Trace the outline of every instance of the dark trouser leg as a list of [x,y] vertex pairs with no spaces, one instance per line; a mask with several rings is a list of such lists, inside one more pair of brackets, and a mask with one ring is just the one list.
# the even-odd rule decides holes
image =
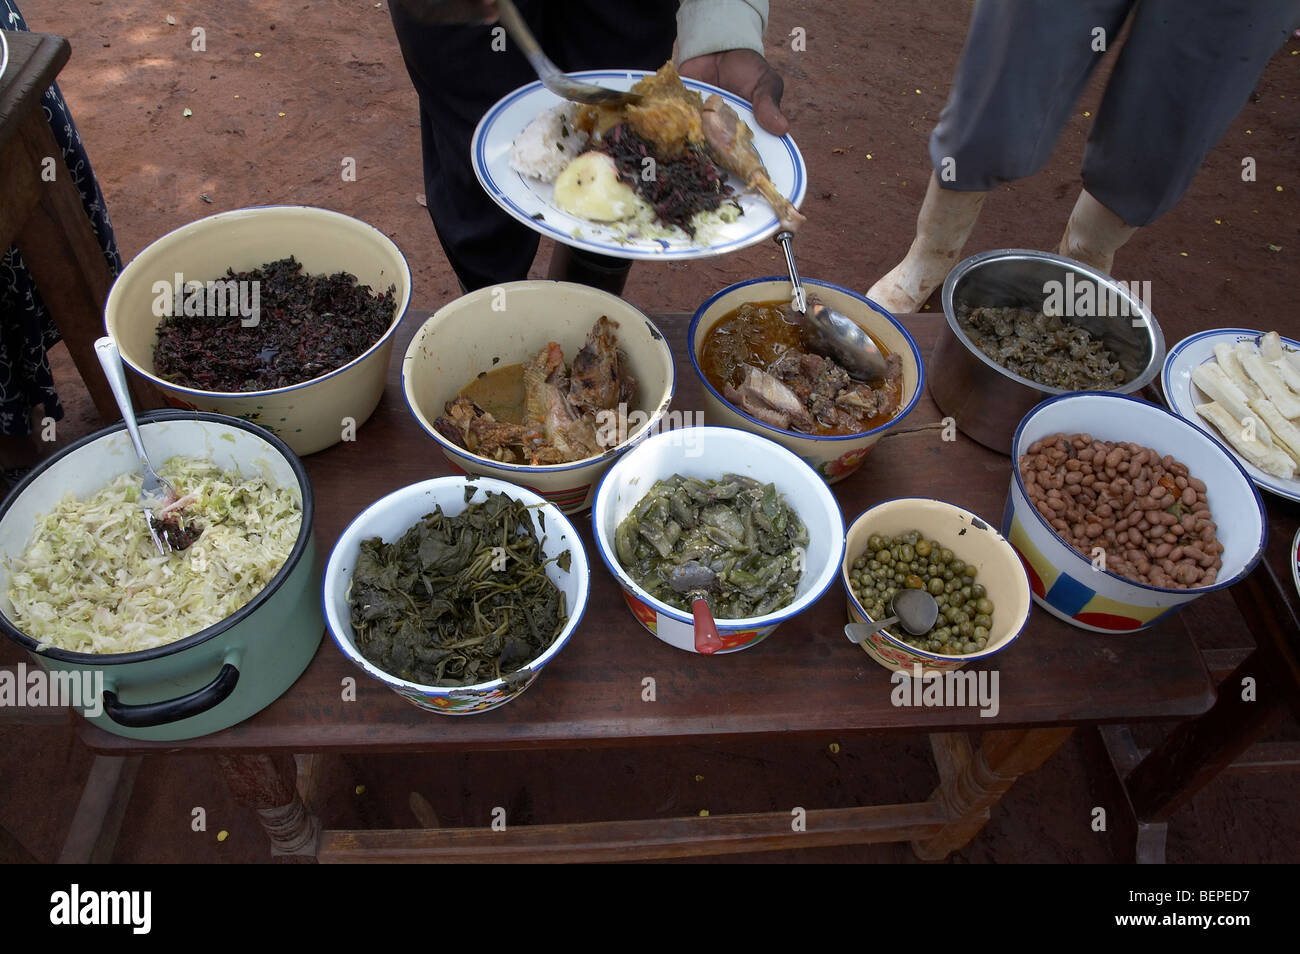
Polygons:
[[605,256],[557,243],[553,251],[548,270],[548,278],[587,285],[619,295],[623,291],[633,260]]
[[1093,28],[1103,29],[1107,46],[1115,40],[1134,0],[1078,0],[1066,4],[1056,0],[978,0],[948,101],[929,140],[931,159],[941,187],[963,191],[988,191],[1000,182],[1027,177],[1039,171],[1050,156],[1086,81],[1105,53],[1093,50]]
[[417,22],[394,5],[390,10],[407,69],[419,97],[425,193],[428,210],[445,253],[461,284],[468,290],[526,277],[538,244],[537,234],[502,211],[477,182],[470,159],[470,144],[474,128],[485,111],[499,98],[535,77],[525,60],[514,51],[493,51],[490,26],[431,26]]
[[1269,59],[1300,22],[1300,0],[1206,0],[1194,3],[1138,3],[1132,28],[1107,87],[1085,151],[1082,172],[1085,188],[1132,227],[1146,225],[1168,211],[1185,193],[1209,152],[1247,101]]
[[[493,26],[427,26],[394,8],[390,10],[407,69],[420,99],[425,191],[429,212],[447,257],[462,284],[469,290],[525,277],[537,249],[538,235],[503,212],[478,184],[470,159],[470,141],[480,117],[501,97],[536,78],[527,62],[508,40],[504,51],[492,50]],[[669,58],[675,33],[675,2],[655,0],[624,5],[570,2],[551,4],[521,0],[519,6],[548,54],[564,70],[600,68],[656,68]]]
[[[671,57],[676,30],[675,18],[676,0],[654,0],[625,5],[590,0],[567,5],[577,8],[562,19],[552,17],[547,24],[548,40],[561,53],[566,71],[607,68],[630,68],[656,70]],[[631,260],[602,255],[557,244],[551,258],[547,277],[589,285],[617,294],[622,293],[632,264]],[[570,29],[575,20],[584,24],[581,30]]]

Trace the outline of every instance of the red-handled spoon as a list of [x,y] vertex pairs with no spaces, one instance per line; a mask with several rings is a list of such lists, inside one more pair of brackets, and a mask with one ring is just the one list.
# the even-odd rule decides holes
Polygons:
[[708,592],[716,587],[717,581],[716,574],[709,568],[695,561],[689,561],[676,568],[671,575],[669,581],[674,590],[685,595],[691,601],[694,625],[695,648],[698,653],[711,655],[724,647],[707,599]]

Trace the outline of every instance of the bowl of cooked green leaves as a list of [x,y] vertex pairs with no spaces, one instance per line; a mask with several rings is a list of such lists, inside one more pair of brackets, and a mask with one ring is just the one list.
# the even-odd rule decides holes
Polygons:
[[497,708],[524,691],[566,644],[579,623],[587,604],[590,575],[586,554],[575,529],[559,509],[531,491],[492,478],[442,477],[410,485],[381,498],[361,513],[341,535],[330,556],[321,587],[328,631],[342,652],[361,669],[417,706],[442,714],[465,715]]
[[[600,555],[619,583],[630,611],[646,629],[671,646],[691,652],[711,653],[697,644],[693,608],[701,590],[716,622],[721,654],[754,647],[783,623],[812,605],[833,584],[844,549],[844,525],[840,508],[824,480],[805,462],[781,445],[747,431],[721,427],[693,427],[665,431],[646,439],[612,466],[597,490],[592,515],[595,540]],[[675,585],[685,570],[708,581],[698,587]]]

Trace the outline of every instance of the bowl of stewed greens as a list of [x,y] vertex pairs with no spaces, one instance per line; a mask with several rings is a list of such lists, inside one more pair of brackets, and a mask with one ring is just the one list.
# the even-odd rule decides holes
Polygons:
[[326,564],[320,593],[326,626],[337,647],[357,667],[417,707],[443,715],[472,715],[495,709],[516,698],[536,681],[542,669],[560,653],[581,621],[587,604],[590,576],[585,551],[575,529],[559,509],[531,491],[496,479],[466,475],[434,478],[400,488],[370,505],[343,531]]
[[937,601],[939,616],[929,631],[915,636],[895,623],[861,641],[862,648],[881,666],[906,673],[955,670],[1003,651],[1017,639],[1027,622],[1031,603],[1029,580],[1016,552],[995,527],[974,514],[952,504],[931,498],[898,498],[875,505],[857,517],[849,527],[840,576],[848,598],[848,616],[851,623],[873,623],[888,620],[893,599],[903,589],[924,589]]
[[691,565],[707,568],[711,581],[707,595],[722,646],[718,655],[755,647],[781,624],[809,608],[834,582],[844,548],[843,520],[839,506],[822,477],[791,451],[768,439],[730,427],[687,427],[662,432],[648,438],[613,464],[597,490],[592,515],[595,540],[600,555],[619,583],[629,610],[648,631],[675,648],[697,653],[691,592],[679,592],[672,583],[681,568]]

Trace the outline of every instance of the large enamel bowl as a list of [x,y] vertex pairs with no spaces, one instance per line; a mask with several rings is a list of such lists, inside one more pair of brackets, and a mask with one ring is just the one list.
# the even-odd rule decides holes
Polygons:
[[841,286],[813,279],[802,279],[807,291],[860,325],[891,353],[899,354],[902,360],[903,386],[899,412],[889,421],[868,431],[844,436],[817,436],[774,427],[733,406],[705,377],[699,363],[705,337],[722,318],[745,303],[791,300],[791,285],[788,278],[769,277],[746,281],[725,288],[704,302],[695,314],[688,331],[689,356],[703,387],[707,423],[746,430],[774,441],[790,450],[831,484],[843,479],[858,470],[867,454],[886,432],[899,424],[918,402],[926,374],[918,346],[902,324],[874,302]]
[[[0,630],[30,652],[33,662],[51,672],[102,681],[103,692],[84,708],[87,719],[107,732],[138,739],[173,740],[193,738],[234,725],[267,706],[291,686],[314,656],[324,630],[316,589],[318,576],[311,488],[302,463],[282,441],[246,421],[197,412],[159,411],[140,416],[142,440],[156,465],[176,455],[207,457],[224,470],[267,475],[277,483],[295,489],[304,514],[299,535],[286,562],[261,593],[228,618],[174,643],[128,653],[96,654],[44,648],[12,622],[9,589],[10,561],[24,554],[42,514],[48,513],[66,494],[88,498],[122,473],[138,472],[139,462],[121,422],[72,444],[37,466],[7,497],[0,512]],[[147,532],[135,504],[123,508]],[[169,559],[186,560],[186,554],[173,554]]]
[[[531,489],[568,514],[584,511],[591,506],[596,484],[616,458],[645,436],[664,427],[675,386],[675,369],[670,345],[652,321],[635,306],[607,292],[580,284],[532,279],[483,288],[448,303],[427,320],[411,340],[402,365],[403,390],[408,407],[420,426],[438,445],[451,465],[463,472],[497,478]],[[561,345],[566,363],[571,365],[593,325],[603,315],[618,323],[616,338],[638,387],[629,408],[600,417],[596,435],[609,445],[601,454],[567,464],[539,465],[504,463],[471,453],[439,432],[433,424],[456,394],[479,375],[500,366],[525,362],[553,340]]]
[[629,610],[649,632],[678,649],[695,652],[692,615],[658,600],[635,583],[619,562],[614,544],[617,527],[658,480],[677,474],[709,480],[731,472],[774,485],[805,523],[809,535],[804,572],[793,603],[774,612],[751,618],[715,620],[723,646],[718,655],[755,646],[783,623],[807,609],[833,584],[844,550],[842,514],[825,481],[794,454],[773,442],[743,430],[715,427],[691,427],[661,433],[646,439],[612,466],[597,490],[592,516],[595,540],[600,555],[619,583]]
[[852,591],[850,576],[854,562],[866,552],[868,539],[875,533],[889,538],[916,530],[926,539],[937,541],[977,571],[976,581],[986,587],[988,598],[994,603],[993,625],[984,649],[964,654],[944,654],[921,650],[883,631],[870,636],[859,645],[877,662],[886,668],[912,674],[916,665],[924,672],[957,670],[972,662],[986,659],[1008,648],[1019,636],[1027,623],[1031,605],[1029,582],[1014,549],[998,531],[976,515],[950,503],[930,498],[899,498],[878,503],[860,515],[849,527],[841,574],[848,601],[848,617],[853,624],[874,621]]
[[[280,437],[299,455],[311,454],[349,437],[373,414],[383,390],[395,332],[409,305],[411,276],[403,254],[391,240],[369,224],[327,209],[296,206],[267,206],[223,212],[185,225],[155,240],[130,262],[115,281],[105,305],[105,323],[128,366],[155,385],[173,406],[217,412],[253,421]],[[378,294],[394,287],[395,315],[385,334],[365,352],[342,367],[313,379],[277,389],[247,392],[213,392],[175,385],[155,375],[153,355],[157,339],[160,295],[169,299],[179,274],[184,282],[223,279],[228,268],[245,271],[293,255],[308,274],[349,273]],[[239,316],[211,320],[239,322]]]
[[[495,479],[454,476],[432,479],[406,486],[376,501],[355,518],[340,537],[328,559],[321,590],[325,621],[336,646],[359,668],[418,707],[445,715],[465,715],[488,711],[505,704],[533,684],[545,666],[563,649],[582,619],[587,604],[590,576],[585,550],[572,524],[558,509],[530,491]],[[568,551],[571,555],[568,571],[551,562],[545,572],[564,596],[568,619],[561,632],[541,655],[518,671],[504,678],[464,687],[435,686],[417,683],[392,675],[367,660],[355,646],[347,593],[362,541],[376,536],[391,544],[440,504],[444,513],[453,516],[464,511],[469,502],[483,502],[488,492],[503,493],[526,504],[548,559]],[[467,487],[476,489],[470,501],[466,501]]]
[[[1001,530],[1018,552],[1029,576],[1034,600],[1047,611],[1077,627],[1101,633],[1127,633],[1146,628],[1209,592],[1224,589],[1243,579],[1261,558],[1268,528],[1263,505],[1256,488],[1238,462],[1210,435],[1165,409],[1130,396],[1107,392],[1084,392],[1054,397],[1033,408],[1017,428],[1012,444],[1012,478]],[[1064,542],[1028,498],[1018,462],[1036,440],[1058,433],[1085,433],[1109,442],[1132,442],[1173,457],[1207,485],[1207,499],[1224,551],[1221,556],[1223,564],[1213,585],[1189,589],[1168,589],[1131,581],[1099,566]]]

